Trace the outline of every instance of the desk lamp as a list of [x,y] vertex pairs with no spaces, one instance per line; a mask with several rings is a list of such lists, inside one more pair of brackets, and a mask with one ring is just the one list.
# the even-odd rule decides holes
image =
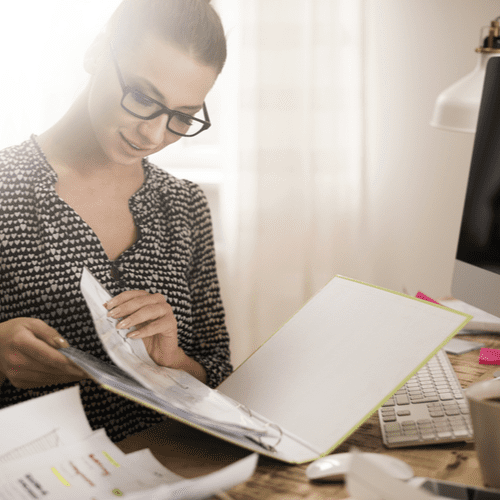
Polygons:
[[[474,70],[446,89],[437,98],[430,124],[435,127],[451,131],[474,133],[476,128],[481,97],[487,62],[492,57],[500,56],[500,16],[488,26],[481,28],[480,39],[480,46],[475,50],[478,54],[478,60]],[[483,29],[488,29],[488,35],[483,39]]]

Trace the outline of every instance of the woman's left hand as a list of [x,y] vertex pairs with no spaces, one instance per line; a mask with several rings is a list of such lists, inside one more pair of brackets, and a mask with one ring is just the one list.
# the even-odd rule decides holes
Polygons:
[[166,301],[165,297],[160,294],[151,294],[145,291],[134,290],[121,293],[109,301],[106,305],[109,316],[120,320],[116,327],[120,329],[127,329],[135,326],[137,329],[128,334],[128,338],[142,338],[149,355],[159,365],[174,368],[180,368],[185,364],[187,356],[178,344],[177,331],[177,323],[171,307]]

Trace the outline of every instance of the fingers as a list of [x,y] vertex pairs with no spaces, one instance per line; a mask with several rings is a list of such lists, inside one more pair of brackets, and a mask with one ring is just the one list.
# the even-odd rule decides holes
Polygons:
[[175,319],[172,319],[164,317],[139,326],[133,331],[127,334],[128,338],[143,338],[159,335],[163,337],[172,339],[173,345],[177,346],[177,325]]
[[142,296],[147,296],[151,295],[146,291],[138,290],[133,290],[129,291],[123,292],[122,293],[114,297],[104,305],[110,311],[117,307],[122,305],[131,300],[138,298]]
[[116,319],[121,319],[117,325],[118,329],[128,329],[134,327],[138,328],[134,331],[127,335],[132,338],[143,338],[149,336],[160,334],[164,336],[172,336],[177,338],[177,323],[171,307],[166,301],[164,296],[160,294],[152,294],[142,291],[129,291],[121,294],[114,298],[106,305],[109,310],[108,315]]
[[43,341],[47,344],[57,349],[64,347],[68,347],[69,345],[65,339],[59,335],[59,333],[53,328],[48,325],[43,321],[38,319],[32,318],[25,318],[25,328],[29,331],[39,339]]
[[58,348],[70,346],[66,340],[61,337],[56,330],[52,328],[40,320],[32,319],[32,321],[26,323],[26,329],[18,334],[12,345],[13,349],[10,354],[12,357],[18,355],[40,364],[56,367],[55,369],[68,368],[73,368],[75,365],[65,356],[57,351]]
[[68,345],[55,330],[41,320],[30,318],[18,318],[0,324],[0,364],[2,373],[8,378],[15,387],[24,388],[38,387],[49,384],[71,382],[88,377],[83,371],[56,349]]
[[78,369],[75,364],[75,373],[62,373],[59,371],[52,373],[45,371],[40,371],[28,369],[22,369],[12,368],[6,375],[14,386],[18,388],[25,389],[65,383],[76,382],[88,377],[85,373]]

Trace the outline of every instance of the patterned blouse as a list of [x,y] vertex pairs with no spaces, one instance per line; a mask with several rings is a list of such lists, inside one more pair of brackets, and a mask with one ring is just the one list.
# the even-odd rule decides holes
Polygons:
[[[138,230],[138,240],[115,261],[110,261],[92,229],[56,193],[54,187],[57,177],[33,136],[22,144],[0,151],[0,322],[19,317],[39,318],[57,330],[70,344],[103,360],[110,361],[96,334],[90,314],[79,288],[82,269],[85,265],[113,296],[129,289],[147,290],[151,293],[162,293],[172,308],[177,321],[179,344],[187,354],[206,368],[208,385],[215,388],[231,371],[229,342],[216,272],[212,225],[207,201],[201,189],[192,182],[177,179],[144,159],[145,182],[128,202]],[[80,382],[81,397],[90,425],[95,429],[104,427],[112,441],[118,441],[164,419],[160,414],[100,388],[89,379]],[[73,384],[64,384],[26,390],[15,388],[7,379],[0,388],[0,408],[54,391]]]

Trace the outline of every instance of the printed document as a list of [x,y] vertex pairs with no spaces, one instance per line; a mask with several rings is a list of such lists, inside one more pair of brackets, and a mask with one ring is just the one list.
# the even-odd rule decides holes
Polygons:
[[106,435],[104,430],[92,431],[88,425],[79,395],[78,385],[70,388],[0,410],[0,442],[2,454],[0,460],[0,500],[109,500],[122,496],[130,500],[163,500],[208,498],[218,492],[229,489],[250,478],[254,472],[259,455],[254,454],[214,473],[192,479],[184,479],[166,468],[146,449],[128,454],[123,453]]

